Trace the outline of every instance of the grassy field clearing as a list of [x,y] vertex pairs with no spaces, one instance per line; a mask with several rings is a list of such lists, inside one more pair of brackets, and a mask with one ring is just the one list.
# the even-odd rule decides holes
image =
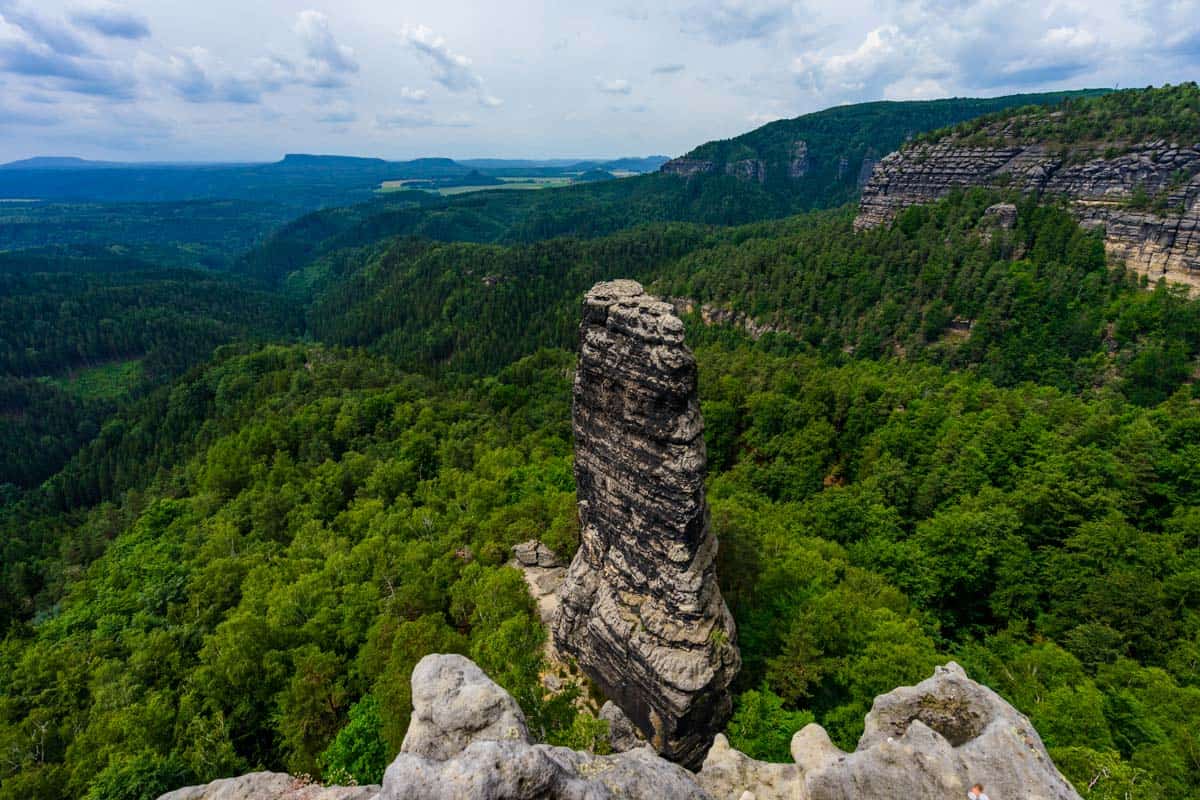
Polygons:
[[115,361],[74,370],[65,375],[45,378],[44,380],[61,388],[82,399],[115,399],[124,395],[141,378],[141,363],[140,358],[126,361]]

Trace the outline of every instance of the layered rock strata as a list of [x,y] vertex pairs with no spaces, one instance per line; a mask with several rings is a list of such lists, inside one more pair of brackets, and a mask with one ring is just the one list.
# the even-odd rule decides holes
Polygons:
[[796,179],[806,177],[812,165],[808,150],[808,143],[804,140],[796,140],[792,145],[791,159],[788,166],[788,174],[789,178]]
[[672,174],[684,177],[690,177],[697,175],[711,174],[716,171],[717,166],[712,160],[693,159],[682,157],[667,162],[660,168],[660,172],[667,174]]
[[[960,140],[952,139],[906,147],[880,161],[864,188],[855,227],[859,230],[888,223],[907,206],[933,201],[957,188],[1002,184],[1043,197],[1066,198],[1083,226],[1104,228],[1107,252],[1134,270],[1155,280],[1165,276],[1168,280],[1200,287],[1200,144],[1179,145],[1161,141],[1147,142],[1110,158],[1085,157],[1048,149],[1044,145],[974,146]],[[1156,207],[1157,211],[1130,207],[1138,197]]]
[[760,159],[743,159],[725,164],[725,173],[743,181],[751,181],[762,183],[766,181],[766,163]]
[[608,698],[618,705],[665,758],[698,768],[714,736],[731,714],[728,687],[740,666],[733,621],[718,590],[714,565],[717,543],[710,529],[704,493],[705,457],[702,420],[696,391],[697,363],[683,342],[683,326],[671,306],[646,295],[635,281],[619,281],[597,284],[585,297],[574,396],[575,467],[582,540],[562,587],[554,637],[558,651],[574,658]]

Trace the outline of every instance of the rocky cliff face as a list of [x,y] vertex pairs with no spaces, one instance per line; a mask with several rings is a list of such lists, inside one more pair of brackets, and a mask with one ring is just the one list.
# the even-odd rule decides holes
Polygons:
[[[773,160],[760,157],[738,159],[722,163],[709,159],[682,157],[668,161],[660,168],[660,172],[690,178],[694,176],[724,173],[746,182],[766,183],[769,177],[785,177],[793,182],[804,179],[817,170],[820,165],[816,163],[805,140],[797,139],[791,143],[786,159],[776,156]],[[862,159],[856,176],[859,188],[866,184],[876,164],[876,159],[868,155]],[[851,162],[847,156],[840,156],[837,162],[837,180],[841,181],[847,178]]]
[[598,284],[585,297],[580,335],[580,356],[574,388],[575,465],[582,543],[565,580],[553,638],[559,652],[573,657],[609,698],[622,708],[659,752],[675,762],[696,767],[730,714],[729,685],[740,666],[734,624],[719,592],[714,566],[717,543],[709,527],[703,484],[706,464],[702,422],[696,390],[697,362],[683,343],[683,326],[669,305],[648,296],[632,280]]
[[691,177],[695,175],[711,174],[716,171],[717,166],[712,160],[693,159],[682,157],[667,162],[660,168],[660,172],[685,177]]
[[468,660],[458,655],[429,655],[413,670],[413,718],[401,752],[387,770],[381,787],[321,787],[276,773],[259,773],[172,792],[159,800],[544,800],[895,800],[961,800],[972,783],[981,782],[993,797],[1038,800],[1081,800],[1057,770],[1029,721],[991,691],[969,679],[955,663],[937,669],[930,679],[879,697],[867,717],[864,734],[853,754],[839,750],[820,726],[813,724],[796,733],[791,743],[792,764],[759,763],[731,747],[724,736],[718,735],[698,775],[665,760],[644,744],[607,757],[533,742],[515,701]]
[[807,142],[804,140],[798,140],[793,143],[792,147],[791,158],[788,164],[788,174],[789,178],[796,179],[802,178],[806,176],[812,166]]
[[[906,206],[932,201],[959,187],[1005,184],[1047,198],[1067,198],[1084,226],[1104,228],[1109,255],[1124,260],[1131,269],[1148,276],[1200,287],[1200,144],[1176,144],[1160,141],[1144,143],[1112,157],[1089,157],[1085,154],[1049,150],[1042,144],[1015,144],[1011,146],[977,146],[953,138],[908,147],[888,156],[878,164],[864,189],[855,228],[862,229],[888,223]],[[1155,206],[1157,211],[1133,208],[1135,200]],[[1005,131],[995,132],[1002,139]]]

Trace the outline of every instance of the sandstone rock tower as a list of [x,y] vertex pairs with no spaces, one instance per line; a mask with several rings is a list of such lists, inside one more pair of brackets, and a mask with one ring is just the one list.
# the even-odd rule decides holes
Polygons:
[[581,545],[564,582],[553,638],[559,651],[572,656],[610,699],[617,703],[665,757],[696,769],[732,710],[728,687],[740,666],[734,623],[718,589],[714,565],[717,543],[710,529],[703,487],[706,461],[702,419],[696,392],[696,360],[683,343],[683,326],[669,305],[649,296],[633,280],[597,284],[585,297],[580,334],[581,351],[574,387],[575,470],[581,527]]

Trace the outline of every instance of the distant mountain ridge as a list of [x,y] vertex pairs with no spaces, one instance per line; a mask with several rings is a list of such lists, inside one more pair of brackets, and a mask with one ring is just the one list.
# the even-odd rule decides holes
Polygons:
[[0,165],[0,197],[63,202],[182,202],[202,200],[239,200],[274,203],[302,211],[353,204],[371,199],[384,181],[453,181],[457,186],[470,176],[483,176],[478,185],[498,184],[503,177],[569,177],[598,171],[631,173],[654,172],[667,157],[623,158],[610,161],[545,161],[489,159],[460,162],[449,158],[433,157],[394,162],[379,158],[321,154],[289,153],[278,161],[266,163],[176,163],[160,162],[128,163],[92,161],[76,157],[41,156]]
[[926,101],[882,101],[835,107],[790,119],[778,120],[731,139],[710,141],[663,165],[662,172],[687,178],[728,176],[763,185],[768,191],[795,198],[798,210],[836,205],[855,199],[879,160],[919,134],[1013,107],[1054,105],[1066,99],[1107,93],[1108,88],[1033,94],[1021,94],[990,98],[954,98]]
[[0,164],[0,170],[35,171],[111,169],[257,167],[393,168],[398,167],[454,170],[463,174],[475,170],[550,169],[577,172],[599,169],[635,172],[653,172],[670,160],[668,156],[626,157],[611,159],[505,159],[498,158],[454,159],[442,157],[431,157],[394,161],[383,158],[329,154],[287,153],[277,162],[243,162],[169,161],[125,162],[92,160],[74,156],[37,156]]

